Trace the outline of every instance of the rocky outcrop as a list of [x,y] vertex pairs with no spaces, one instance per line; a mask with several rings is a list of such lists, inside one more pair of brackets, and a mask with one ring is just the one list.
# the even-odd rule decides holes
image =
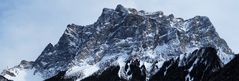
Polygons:
[[75,80],[90,81],[162,81],[206,81],[213,76],[215,72],[224,67],[224,65],[231,61],[235,56],[224,40],[220,38],[209,18],[205,16],[196,16],[190,19],[185,20],[181,18],[175,18],[173,14],[167,15],[161,11],[149,13],[142,10],[139,11],[132,8],[126,8],[119,4],[115,9],[104,8],[101,15],[95,23],[84,26],[73,24],[69,24],[57,44],[53,45],[49,43],[37,59],[33,62],[27,62],[23,61],[20,65],[2,72],[7,75],[18,76],[14,72],[15,70],[19,71],[23,69],[30,69],[35,70],[34,74],[40,73],[44,79],[48,79],[45,81],[73,81]]
[[9,80],[3,76],[0,75],[0,81],[11,81],[13,80]]
[[239,66],[239,56],[237,55],[236,57],[221,69],[220,70],[220,71],[214,73],[214,76],[211,77],[209,81],[238,81],[239,79],[239,68],[238,70]]

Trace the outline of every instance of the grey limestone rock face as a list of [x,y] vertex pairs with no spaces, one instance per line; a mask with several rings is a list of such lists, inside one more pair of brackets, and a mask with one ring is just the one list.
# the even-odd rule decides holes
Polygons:
[[[93,65],[97,64],[101,68],[106,68],[110,66],[122,56],[127,56],[126,60],[131,59],[137,59],[141,61],[141,62],[153,64],[153,63],[167,60],[178,57],[182,54],[189,53],[196,49],[203,47],[212,47],[219,51],[218,55],[221,60],[227,59],[231,60],[233,56],[227,58],[227,54],[232,54],[231,50],[223,39],[219,37],[218,33],[216,32],[214,27],[207,16],[197,16],[193,18],[187,20],[180,18],[175,18],[173,14],[165,15],[162,11],[149,13],[144,11],[138,11],[132,8],[126,8],[121,5],[117,5],[116,9],[112,9],[104,8],[101,15],[95,23],[89,25],[83,26],[72,24],[67,25],[66,29],[59,41],[56,45],[48,44],[39,57],[35,60],[34,67],[36,68],[36,72],[40,72],[46,77],[48,78],[55,75],[61,71],[65,71],[69,69],[73,66],[82,66],[82,64]],[[152,73],[146,72],[150,75]],[[148,72],[151,69],[147,69]],[[103,60],[107,59],[107,61]]]

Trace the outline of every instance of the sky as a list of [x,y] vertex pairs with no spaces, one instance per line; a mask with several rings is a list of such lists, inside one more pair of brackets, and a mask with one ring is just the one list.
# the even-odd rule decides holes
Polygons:
[[225,39],[227,43],[234,53],[239,53],[239,38],[236,34],[238,33],[239,29],[238,21],[239,17],[239,0],[0,0],[0,71],[5,68],[13,67],[15,65],[19,64],[21,60],[35,60],[40,54],[47,44],[50,43],[56,44],[66,28],[67,25],[72,23],[80,25],[86,25],[94,23],[100,15],[103,8],[115,8],[117,4],[121,4],[126,7],[135,8],[138,10],[144,10],[148,12],[163,11],[166,15],[172,13],[176,17],[180,17],[186,19],[192,18],[198,15],[204,16],[208,16],[215,27],[221,38]]

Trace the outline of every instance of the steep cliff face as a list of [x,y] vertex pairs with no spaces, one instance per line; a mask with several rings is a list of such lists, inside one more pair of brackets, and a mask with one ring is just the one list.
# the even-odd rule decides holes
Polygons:
[[[204,80],[215,71],[221,68],[231,60],[234,56],[224,40],[220,38],[214,27],[207,16],[197,16],[193,18],[185,20],[181,18],[175,18],[173,14],[167,15],[163,14],[161,11],[149,13],[142,10],[138,11],[132,8],[126,8],[119,4],[115,9],[104,8],[101,15],[95,23],[89,25],[83,26],[73,24],[69,24],[56,46],[49,43],[40,55],[31,65],[32,65],[30,69],[36,71],[33,73],[40,73],[43,78],[47,79],[47,81],[55,81],[53,80],[64,81],[79,80],[86,81],[144,81],[153,80],[151,81],[160,80],[173,80],[177,78],[181,81],[188,80]],[[180,75],[173,78],[174,75]],[[178,73],[174,73],[175,70]],[[110,74],[113,77],[109,77]]]
[[[93,24],[85,26],[81,26],[73,24],[68,25],[67,28],[57,44],[53,46],[50,43],[35,62],[35,66],[38,72],[43,73],[47,77],[52,76],[59,72],[76,67],[94,66],[98,69],[96,71],[107,67],[118,60],[122,61],[124,63],[129,58],[135,58],[139,59],[142,63],[146,63],[150,66],[146,66],[146,70],[149,71],[152,64],[158,61],[162,62],[169,59],[174,58],[182,54],[191,52],[196,49],[203,47],[213,47],[221,53],[218,53],[220,59],[226,64],[234,56],[227,53],[232,53],[230,49],[227,45],[225,41],[219,37],[208,17],[202,16],[197,16],[191,19],[185,20],[181,18],[176,18],[172,15],[164,15],[162,11],[150,13],[142,11],[137,11],[136,9],[128,8],[118,5],[116,9],[112,9],[104,8],[102,13],[98,20]],[[121,57],[127,57],[122,60]],[[145,74],[151,74],[150,71]],[[82,73],[82,75],[88,75],[83,73]]]

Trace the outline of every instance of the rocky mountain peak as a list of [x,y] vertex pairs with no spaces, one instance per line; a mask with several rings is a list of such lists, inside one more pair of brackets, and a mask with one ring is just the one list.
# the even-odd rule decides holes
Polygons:
[[119,14],[120,15],[124,15],[128,14],[128,10],[123,6],[121,5],[117,5],[116,9],[115,7],[115,12],[116,10]]
[[[106,80],[105,75],[113,74],[111,81],[116,80],[125,81],[129,80],[136,81],[147,81],[155,75],[159,76],[171,76],[171,71],[175,70],[171,68],[176,68],[177,72],[185,74],[183,76],[179,76],[180,79],[185,80],[190,79],[189,75],[198,78],[199,74],[193,75],[184,70],[190,70],[190,67],[194,68],[194,64],[196,66],[195,72],[201,73],[201,68],[210,67],[208,72],[215,71],[227,64],[234,56],[227,44],[222,38],[221,39],[207,16],[197,16],[190,19],[176,18],[173,14],[167,15],[161,11],[153,12],[146,12],[142,10],[138,10],[131,8],[126,8],[119,4],[115,9],[104,8],[101,15],[95,23],[84,26],[73,24],[69,24],[56,45],[49,43],[40,55],[34,62],[33,68],[36,69],[36,73],[42,74],[45,79],[56,75],[56,77],[49,79],[49,81],[57,79],[62,80],[66,78],[87,81],[92,79],[86,77],[92,77],[96,79]],[[170,71],[165,71],[170,67],[171,67]],[[196,67],[197,63],[198,65],[204,67]],[[96,78],[100,76],[104,78]],[[27,62],[23,62],[25,65]],[[157,72],[161,72],[158,75]],[[59,79],[59,77],[65,77]],[[140,76],[142,78],[138,80]],[[112,71],[112,73],[107,71]],[[187,74],[187,78],[185,78]]]
[[[192,50],[197,49],[203,47],[213,47],[221,51],[219,54],[223,53],[231,53],[231,51],[224,40],[220,38],[211,22],[208,17],[202,16],[197,16],[193,18],[186,20],[179,18],[175,18],[173,14],[167,16],[161,11],[151,13],[130,8],[126,8],[119,4],[115,9],[104,8],[102,13],[98,20],[94,23],[90,25],[85,26],[81,26],[73,24],[68,25],[67,28],[57,44],[53,47],[51,45],[46,47],[46,49],[55,48],[50,52],[46,51],[40,55],[36,62],[37,69],[41,72],[46,73],[52,73],[54,74],[60,71],[65,70],[73,66],[90,65],[101,64],[102,60],[107,57],[112,57],[111,61],[114,62],[118,58],[112,58],[126,55],[130,57],[136,57],[140,60],[147,63],[151,63],[162,60],[169,59],[179,56],[181,54],[188,53]],[[53,72],[48,69],[55,69]],[[219,57],[223,59],[225,57]],[[228,57],[227,59],[232,59]]]

